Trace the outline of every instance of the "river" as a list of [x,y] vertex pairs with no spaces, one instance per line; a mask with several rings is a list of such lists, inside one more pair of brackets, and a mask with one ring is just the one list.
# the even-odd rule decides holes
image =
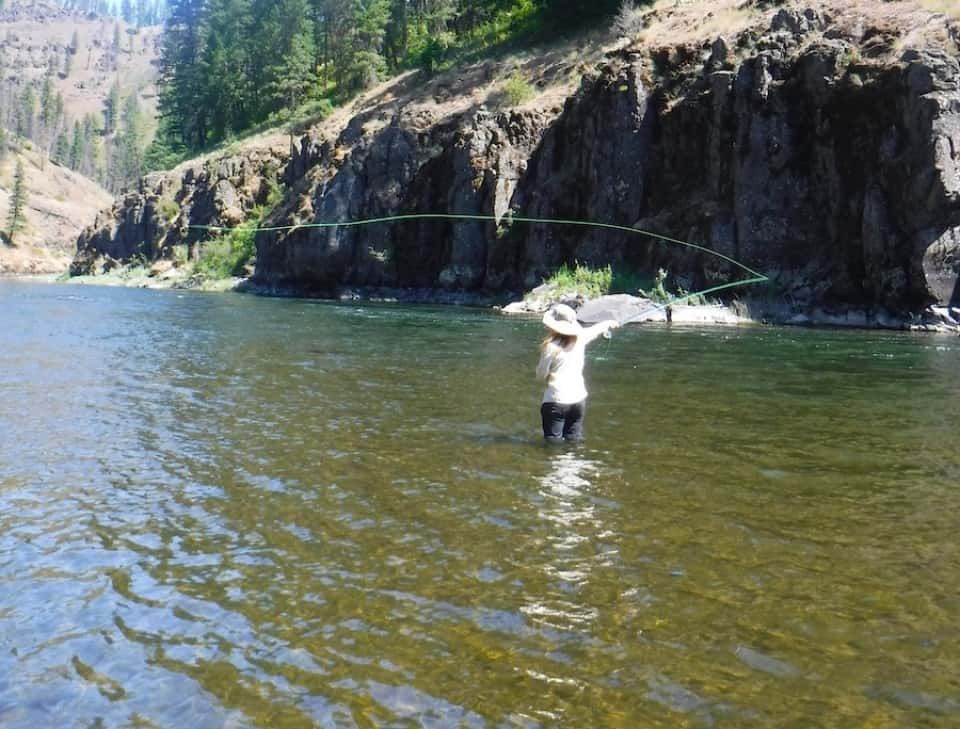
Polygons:
[[586,444],[547,448],[538,433],[539,386],[532,376],[541,325],[471,309],[354,304],[0,281],[0,727],[271,727],[955,727],[960,725],[960,340],[950,336],[774,328],[633,328],[591,346]]

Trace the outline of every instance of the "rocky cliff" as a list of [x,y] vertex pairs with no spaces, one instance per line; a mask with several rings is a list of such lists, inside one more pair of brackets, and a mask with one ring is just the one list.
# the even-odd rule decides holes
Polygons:
[[193,226],[217,226],[230,227],[246,220],[253,209],[267,201],[272,187],[280,184],[284,168],[289,160],[289,149],[283,137],[266,137],[251,144],[240,153],[218,156],[192,162],[168,172],[154,173],[142,179],[138,188],[116,199],[112,206],[100,212],[95,222],[80,235],[75,256],[70,268],[71,275],[95,275],[132,262],[149,263],[176,258],[182,261],[195,260],[199,255],[202,242],[210,238],[210,232]]
[[[639,40],[614,47],[567,92],[541,69],[541,98],[514,108],[497,108],[495,97],[478,93],[477,78],[490,83],[504,69],[487,64],[425,85],[406,79],[361,103],[340,121],[306,133],[282,173],[290,191],[266,221],[271,227],[436,212],[493,215],[499,222],[391,221],[367,226],[264,231],[258,236],[255,282],[265,289],[332,294],[344,286],[421,287],[455,291],[501,291],[533,287],[562,263],[610,264],[643,275],[665,267],[690,290],[740,276],[733,267],[703,253],[612,230],[511,223],[511,215],[582,220],[633,226],[709,247],[770,275],[774,286],[763,294],[797,304],[916,312],[931,304],[960,305],[960,34],[955,21],[907,2],[911,16],[887,3],[758,3],[742,14],[742,27],[672,43]],[[150,200],[162,197],[169,175],[120,203],[81,238],[77,271],[102,253],[123,261],[136,250],[155,257],[168,251],[169,230],[151,225]],[[211,203],[191,207],[191,223],[238,221],[256,196],[257,160],[214,176],[183,172],[178,201],[195,200],[202,189]],[[222,181],[241,194],[233,217],[215,190]],[[580,74],[576,63],[547,68],[556,75]],[[655,30],[665,11],[654,11],[644,22]]]

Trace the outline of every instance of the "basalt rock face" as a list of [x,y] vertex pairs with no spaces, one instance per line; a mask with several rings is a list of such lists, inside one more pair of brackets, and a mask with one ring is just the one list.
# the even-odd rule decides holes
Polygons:
[[[702,45],[615,51],[562,103],[495,112],[474,104],[443,112],[412,102],[360,113],[333,137],[307,134],[281,173],[288,193],[265,222],[272,227],[401,217],[368,225],[267,230],[258,235],[254,281],[266,290],[334,294],[344,286],[409,287],[491,292],[532,288],[563,263],[610,264],[648,277],[662,267],[685,289],[698,290],[754,275],[698,248],[602,226],[528,223],[515,217],[573,220],[641,229],[716,251],[770,277],[774,285],[763,292],[797,304],[912,312],[933,304],[960,306],[960,42],[949,48],[892,53],[893,40],[879,31],[847,36],[820,13],[781,10],[765,30]],[[238,170],[183,176],[174,198],[184,209],[174,225],[156,218],[163,186],[150,185],[123,200],[81,239],[80,261],[103,254],[123,261],[148,240],[148,255],[163,255],[172,242],[200,240],[182,224],[230,224],[259,199],[266,174],[249,158]],[[402,217],[423,212],[489,216],[495,220],[409,220]]]
[[[897,65],[844,65],[845,46],[827,41],[794,55],[789,52],[799,38],[792,33],[766,40],[772,46],[731,69],[712,55],[703,69],[674,89],[655,86],[645,93],[635,80],[648,70],[643,59],[624,59],[624,67],[605,71],[547,134],[530,166],[533,174],[518,186],[519,205],[540,217],[585,219],[631,225],[713,249],[773,278],[781,291],[797,302],[916,310],[930,303],[958,303],[957,275],[960,269],[960,71],[957,58],[941,53],[906,53]],[[526,285],[536,281],[562,261],[615,262],[647,273],[662,267],[685,279],[687,288],[701,288],[751,276],[747,272],[697,250],[658,241],[630,239],[619,232],[534,231],[524,240]],[[669,77],[683,72],[666,62],[652,71]]]
[[[373,134],[358,136],[353,124],[332,144],[304,138],[301,154],[290,163],[292,171],[306,170],[286,202],[268,221],[268,226],[337,221],[352,221],[427,213],[450,213],[501,218],[507,214],[518,182],[552,115],[541,111],[493,113],[482,108],[441,120],[400,112]],[[266,285],[327,292],[343,284],[363,286],[420,286],[470,290],[501,288],[513,274],[515,242],[507,241],[494,221],[475,220],[404,219],[359,226],[299,228],[288,232],[263,232],[258,238],[256,280]],[[350,150],[339,160],[338,150]]]
[[[930,303],[957,303],[957,227],[960,223],[960,67],[955,57],[932,53],[906,53],[898,65],[843,65],[844,48],[823,43],[793,57],[765,51],[741,64],[736,71],[720,70],[705,73],[670,109],[658,114],[653,157],[647,161],[656,181],[638,215],[638,227],[656,230],[707,246],[771,276],[788,296],[806,302],[914,310]],[[697,287],[723,280],[737,271],[677,247],[660,247],[639,261],[693,274]]]
[[622,52],[589,77],[558,113],[475,111],[421,129],[400,115],[375,135],[360,138],[343,160],[314,155],[314,182],[301,189],[298,211],[281,210],[272,223],[352,220],[417,212],[450,212],[497,216],[501,225],[485,222],[397,222],[357,228],[308,229],[260,235],[256,277],[263,283],[329,291],[339,285],[429,286],[469,290],[532,287],[563,263],[613,264],[644,274],[665,267],[690,290],[751,276],[721,258],[661,240],[598,227],[510,223],[509,211],[528,217],[577,220],[631,226],[710,248],[773,278],[778,293],[796,302],[909,311],[934,303],[960,304],[960,67],[956,56],[940,51],[906,52],[897,63],[853,62],[849,42],[823,33],[830,20],[813,13],[776,15],[769,33],[749,39],[756,50],[739,60],[723,40],[706,49],[678,48],[654,55]]
[[266,202],[272,186],[278,185],[289,158],[285,146],[275,145],[248,150],[242,153],[190,164],[167,173],[156,173],[144,177],[136,190],[119,197],[109,209],[101,212],[93,225],[81,234],[76,255],[70,269],[71,275],[87,275],[99,273],[134,260],[149,262],[172,256],[175,246],[183,246],[187,257],[196,258],[201,242],[212,234],[199,226],[233,226],[246,220],[253,208]]

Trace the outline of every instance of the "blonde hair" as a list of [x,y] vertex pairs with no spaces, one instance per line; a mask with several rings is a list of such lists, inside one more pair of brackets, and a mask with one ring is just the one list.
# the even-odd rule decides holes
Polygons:
[[543,341],[541,345],[541,351],[545,351],[550,344],[555,344],[565,350],[573,346],[577,338],[576,335],[565,335],[555,332],[551,332]]

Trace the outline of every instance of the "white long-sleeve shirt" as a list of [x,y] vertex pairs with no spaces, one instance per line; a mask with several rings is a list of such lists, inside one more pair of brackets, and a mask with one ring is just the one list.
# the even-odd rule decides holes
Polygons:
[[543,403],[552,402],[560,404],[574,404],[585,400],[588,396],[583,375],[586,346],[614,326],[617,322],[605,321],[583,329],[570,347],[565,349],[553,342],[547,344],[542,353],[536,371],[538,379],[545,379],[547,384],[542,400]]

